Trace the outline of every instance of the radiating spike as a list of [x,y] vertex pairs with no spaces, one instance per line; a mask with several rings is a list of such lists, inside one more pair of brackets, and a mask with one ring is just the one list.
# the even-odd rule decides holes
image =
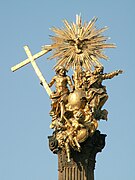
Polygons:
[[[86,50],[85,55],[86,59],[85,60],[86,67],[92,67],[92,65],[93,65],[90,57],[87,51]],[[87,63],[87,61],[88,61],[88,62]],[[88,64],[89,64],[89,65],[88,66]]]
[[102,46],[101,44],[102,48],[116,48],[116,45],[114,44],[102,44]]
[[105,27],[100,29],[96,31],[96,35],[101,34],[105,31],[109,29],[108,28],[106,25]]
[[59,57],[57,56],[61,57],[63,54],[63,52],[59,51],[61,52],[57,51],[59,52],[56,52],[51,56],[47,59],[49,60]]
[[70,35],[73,39],[75,36],[74,32],[73,32],[72,28],[68,22],[69,21],[65,20],[63,21],[67,29],[70,34]]
[[81,25],[81,15],[76,15],[76,24],[79,28]]
[[65,63],[65,68],[68,70],[70,67],[73,56],[73,53],[71,53],[71,54],[67,60],[66,65]]
[[74,32],[75,35],[77,33],[77,29],[75,24],[74,23],[70,24],[72,25],[72,29]]
[[91,38],[95,32],[96,30],[96,28],[94,27],[88,31],[84,33],[83,38],[86,39],[91,39]]
[[93,61],[97,66],[100,66],[103,65],[99,62],[97,58],[92,55],[91,54],[91,58]]
[[84,36],[85,36],[85,32],[86,34],[88,30],[89,31],[93,26],[97,20],[97,18],[95,16],[88,24],[86,28],[85,27],[85,31],[83,35]]
[[109,57],[102,53],[97,53],[97,56],[100,58],[107,60],[109,59]]

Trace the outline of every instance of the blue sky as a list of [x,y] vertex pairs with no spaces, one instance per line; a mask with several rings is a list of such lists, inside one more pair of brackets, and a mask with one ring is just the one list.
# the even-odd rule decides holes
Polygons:
[[[96,159],[95,180],[128,180],[135,180],[135,154],[134,156],[135,148],[134,132],[135,124],[134,116],[135,86],[135,74],[134,70],[135,64],[135,34],[135,1],[133,0],[83,0],[85,1],[69,0],[66,1],[62,0],[53,1],[39,0],[29,0],[25,1],[15,0],[10,1],[6,0],[0,0],[0,48],[1,52],[0,61],[0,87],[1,91],[0,96],[0,168],[0,180],[57,180],[57,156],[53,154],[49,149],[47,136],[52,134],[52,130],[48,128],[51,121],[49,116],[50,106],[50,101],[47,94],[40,85],[37,77],[30,64],[14,73],[9,68],[27,58],[23,46],[28,44],[33,54],[40,51],[42,45],[51,43],[49,36],[52,33],[49,28],[53,26],[59,27],[63,26],[62,20],[66,18],[71,22],[75,20],[75,15],[81,13],[83,20],[90,21],[94,16],[98,16],[98,20],[96,24],[99,29],[107,25],[110,28],[103,34],[112,38],[108,41],[116,43],[117,48],[106,50],[106,53],[110,58],[109,62],[102,61],[105,68],[105,72],[110,72],[119,69],[123,69],[125,73],[111,80],[106,80],[103,84],[107,86],[109,97],[105,107],[109,112],[109,118],[108,122],[101,121],[99,124],[99,130],[103,133],[107,134],[106,142],[106,146],[102,152],[98,154]],[[52,68],[56,61],[47,61],[48,54],[37,60],[37,62],[48,82],[50,81],[54,74]]]

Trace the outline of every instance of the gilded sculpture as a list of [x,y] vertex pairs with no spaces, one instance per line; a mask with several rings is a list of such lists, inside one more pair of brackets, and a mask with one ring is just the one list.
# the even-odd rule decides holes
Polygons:
[[[102,85],[102,82],[107,79],[111,79],[116,76],[122,73],[122,70],[117,70],[110,73],[104,73],[104,67],[100,62],[100,58],[107,60],[108,58],[104,53],[104,48],[116,48],[115,44],[109,44],[105,42],[109,39],[101,34],[108,28],[97,29],[95,25],[97,18],[93,18],[89,23],[85,22],[83,24],[81,18],[78,14],[76,17],[76,23],[70,23],[66,20],[64,20],[65,28],[62,29],[54,27],[53,26],[52,30],[56,35],[51,36],[52,44],[43,46],[41,52],[38,53],[32,56],[32,55],[27,45],[24,48],[28,57],[28,58],[19,64],[11,68],[13,72],[20,68],[29,63],[31,63],[41,83],[47,92],[51,100],[51,105],[50,114],[52,121],[50,124],[50,128],[54,129],[54,134],[56,139],[58,143],[58,150],[60,149],[66,153],[68,163],[71,159],[70,154],[71,147],[75,151],[81,152],[81,143],[85,141],[87,138],[92,136],[98,127],[98,120],[107,120],[107,116],[108,112],[106,109],[102,109],[104,105],[108,98],[108,95],[106,90],[106,86]],[[48,59],[55,59],[56,57],[57,62],[54,68],[56,74],[48,84],[46,81],[36,63],[35,60],[50,51],[54,54]],[[55,91],[52,92],[51,88],[55,83]],[[71,75],[67,75],[69,70],[73,71]]]

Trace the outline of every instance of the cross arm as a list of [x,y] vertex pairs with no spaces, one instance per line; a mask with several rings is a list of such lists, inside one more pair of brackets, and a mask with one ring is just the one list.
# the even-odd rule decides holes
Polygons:
[[50,96],[52,92],[47,83],[41,72],[39,68],[34,60],[34,55],[33,57],[28,46],[24,46],[24,49],[29,59],[29,60],[31,63],[34,69],[36,74],[41,82],[42,82],[43,86],[48,94]]
[[[27,59],[16,65],[11,68],[12,72],[13,72],[28,64],[30,63],[30,59],[28,57]],[[45,47],[47,47],[47,48],[39,52],[34,55],[33,56],[34,61],[35,60],[40,57],[49,52],[50,50],[51,52],[51,48],[48,48],[51,46],[49,45]]]

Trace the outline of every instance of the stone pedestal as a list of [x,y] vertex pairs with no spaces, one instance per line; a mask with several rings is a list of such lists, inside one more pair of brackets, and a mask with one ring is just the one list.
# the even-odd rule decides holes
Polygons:
[[100,131],[97,130],[92,137],[87,138],[87,140],[79,145],[81,145],[81,152],[73,151],[75,150],[71,149],[71,162],[67,162],[67,160],[66,153],[62,150],[57,150],[57,142],[52,135],[49,138],[49,146],[53,153],[57,153],[58,155],[58,180],[94,180],[94,173],[96,158],[96,154],[99,152],[101,152],[105,145],[105,139],[106,135],[105,134],[101,134]]

